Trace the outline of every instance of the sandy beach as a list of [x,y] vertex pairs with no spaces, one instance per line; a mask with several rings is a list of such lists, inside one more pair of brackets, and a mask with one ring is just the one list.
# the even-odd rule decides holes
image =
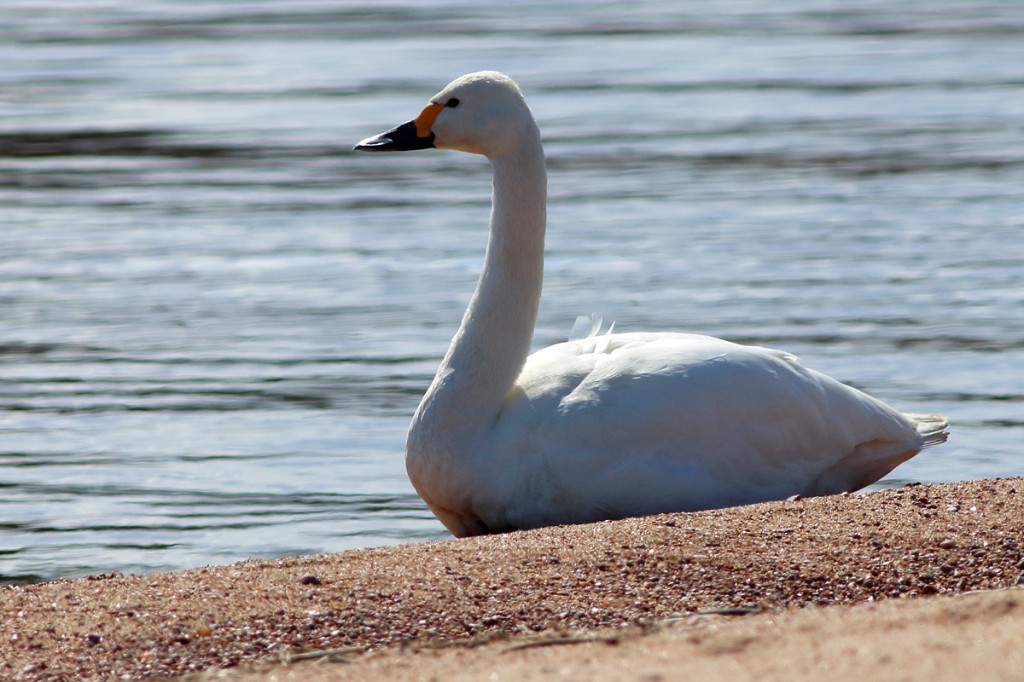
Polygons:
[[0,588],[0,679],[63,680],[190,676],[197,679],[296,680],[409,679],[608,679],[664,680],[695,676],[714,679],[974,679],[1023,679],[1024,583],[1024,479],[1000,479],[938,485],[917,485],[871,493],[779,502],[689,514],[676,514],[453,541],[417,544],[138,576],[102,575],[70,581]]

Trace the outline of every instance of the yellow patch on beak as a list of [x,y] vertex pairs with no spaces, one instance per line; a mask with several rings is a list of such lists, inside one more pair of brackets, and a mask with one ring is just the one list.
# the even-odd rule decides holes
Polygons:
[[446,107],[441,104],[429,103],[414,120],[417,136],[423,138],[428,137],[431,133],[431,129],[438,115]]

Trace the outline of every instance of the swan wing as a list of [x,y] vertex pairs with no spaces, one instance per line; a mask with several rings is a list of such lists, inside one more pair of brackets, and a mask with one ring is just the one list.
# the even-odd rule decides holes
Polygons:
[[509,484],[495,512],[514,528],[547,525],[549,518],[575,522],[677,510],[696,510],[782,498],[795,494],[825,494],[860,487],[880,477],[920,449],[924,440],[911,420],[871,397],[804,366],[788,353],[696,335],[660,333],[592,336],[543,349],[529,358],[497,422],[494,442],[506,445],[499,455]]

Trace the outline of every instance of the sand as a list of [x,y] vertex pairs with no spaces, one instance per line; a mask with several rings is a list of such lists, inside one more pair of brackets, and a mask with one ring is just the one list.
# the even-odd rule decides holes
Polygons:
[[455,541],[418,544],[138,576],[111,575],[0,589],[0,679],[70,680],[192,675],[201,679],[271,680],[428,679],[670,680],[700,676],[712,679],[789,679],[1024,679],[1024,591],[1013,588],[1024,583],[1024,478],[926,486],[548,529]]
[[1024,589],[978,592],[954,599],[945,597],[844,607],[836,606],[741,617],[711,614],[668,620],[654,626],[544,637],[520,637],[480,646],[391,650],[360,656],[337,654],[249,671],[197,675],[195,680],[338,682],[360,680],[432,680],[448,682],[532,680],[595,682],[691,680],[747,680],[790,682],[794,680],[926,680],[930,682],[1024,680]]

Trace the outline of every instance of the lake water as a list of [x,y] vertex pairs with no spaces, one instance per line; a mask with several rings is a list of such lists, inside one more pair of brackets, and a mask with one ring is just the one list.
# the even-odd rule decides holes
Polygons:
[[9,1],[0,12],[0,581],[27,581],[111,571],[138,572],[447,537],[405,479],[403,452],[406,425],[461,316],[482,261],[490,180],[483,159],[447,152],[370,156],[350,152],[353,142],[409,119],[451,78],[483,67],[503,70],[519,80],[546,136],[551,188],[547,272],[536,345],[563,340],[578,314],[598,313],[622,330],[687,330],[783,348],[906,411],[947,413],[954,423],[950,441],[899,467],[882,485],[1024,474],[1024,9],[1020,2],[660,2],[419,2],[134,0]]

